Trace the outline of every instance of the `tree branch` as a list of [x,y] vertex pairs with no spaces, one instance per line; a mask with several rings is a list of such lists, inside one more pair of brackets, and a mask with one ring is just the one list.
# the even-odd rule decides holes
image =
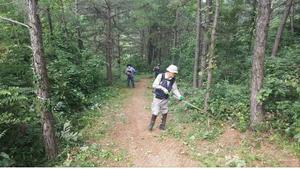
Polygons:
[[1,16],[0,15],[0,19],[11,22],[17,24],[24,26],[29,29],[31,27],[28,25],[17,21]]

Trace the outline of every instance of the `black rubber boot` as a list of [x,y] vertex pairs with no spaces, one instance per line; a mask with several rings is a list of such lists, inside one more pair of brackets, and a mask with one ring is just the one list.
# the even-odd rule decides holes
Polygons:
[[155,121],[157,117],[156,115],[152,115],[150,123],[148,127],[148,130],[151,131],[152,131],[153,127],[155,123]]
[[163,114],[162,116],[162,120],[160,125],[159,128],[161,130],[165,130],[165,126],[167,117],[167,114]]

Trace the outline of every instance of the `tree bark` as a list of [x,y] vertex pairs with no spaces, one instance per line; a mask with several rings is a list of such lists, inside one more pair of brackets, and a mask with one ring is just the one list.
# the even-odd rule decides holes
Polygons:
[[106,29],[107,27],[106,34],[106,57],[107,67],[106,65],[107,71],[107,76],[108,84],[111,85],[112,85],[112,53],[113,46],[112,31],[112,13],[111,4],[110,0],[105,0],[107,7],[107,24]]
[[291,9],[290,20],[290,28],[291,26],[290,30],[293,35],[294,31],[294,23],[295,9],[295,1],[293,1]]
[[[201,73],[199,77],[199,87],[202,87],[203,85],[204,78],[206,66],[206,58],[208,50],[209,43],[209,38],[207,36],[210,29],[209,29],[212,22],[212,4],[211,0],[206,0],[206,12],[205,21],[206,23],[202,30],[203,31],[202,36],[202,49],[200,57],[200,61],[201,67],[200,66]],[[206,36],[205,34],[204,32],[206,32]]]
[[[119,77],[120,79],[123,72],[121,66],[121,55],[122,49],[120,41],[121,42],[120,36],[121,38],[121,33],[119,29],[117,33],[116,37],[117,35],[116,41],[117,41],[116,43],[117,47],[116,45],[117,51],[117,56],[118,72]],[[118,22],[119,24],[120,19],[119,15],[116,16],[116,20],[115,24],[117,25]],[[115,13],[119,13],[119,10],[117,9],[116,8]]]
[[197,27],[196,30],[196,44],[194,62],[193,79],[193,86],[194,88],[198,88],[199,86],[198,81],[199,77],[198,73],[199,69],[199,59],[201,54],[202,44],[201,42],[202,38],[202,29],[201,22],[202,24],[201,7],[201,0],[197,0],[197,12],[196,23]]
[[48,107],[49,101],[49,85],[47,71],[46,64],[44,56],[41,25],[37,11],[38,6],[37,4],[37,0],[26,0],[28,11],[29,24],[30,28],[29,29],[31,41],[31,45],[33,54],[33,69],[36,76],[37,90],[37,96],[39,103],[40,109],[42,116],[42,121],[43,135],[46,155],[48,159],[52,159],[56,157],[57,153],[57,146],[55,136],[55,131],[53,121],[53,116]]
[[[180,13],[180,10],[178,6],[175,12],[175,19],[173,29],[173,39],[172,48],[175,49],[177,48],[179,39],[178,36],[179,36],[178,33],[179,35],[178,29],[178,25]],[[174,64],[175,62],[175,56],[173,53],[172,58],[172,59],[171,63]]]
[[141,29],[140,32],[140,41],[141,39],[140,44],[141,42],[140,46],[141,50],[140,48],[140,54],[143,59],[144,59],[144,51],[145,47],[144,49],[145,45],[144,46],[145,42],[145,34],[144,29]]
[[79,50],[82,51],[84,47],[81,35],[81,31],[79,11],[79,5],[78,0],[75,0],[75,13],[77,21],[76,24],[77,40]]
[[179,7],[176,9],[175,20],[173,31],[174,35],[173,40],[173,48],[176,48],[178,44],[178,28],[179,16],[180,12],[179,9],[180,11]]
[[262,103],[257,101],[257,97],[262,87],[264,75],[263,73],[264,67],[263,68],[265,50],[267,35],[269,21],[271,9],[271,0],[259,0],[258,3],[258,16],[256,24],[256,28],[255,41],[253,52],[252,69],[251,90],[250,105],[250,127],[252,128],[259,124],[263,121],[263,114]]
[[120,74],[120,76],[122,71],[121,66],[121,56],[122,48],[120,42],[120,34],[118,34],[118,65]]
[[153,25],[149,27],[148,43],[148,65],[151,66],[149,65],[153,64],[155,58],[156,50],[156,46],[154,44],[155,40],[154,35],[155,32],[156,34],[157,29],[156,25]]
[[251,49],[253,48],[254,40],[254,34],[255,26],[256,16],[257,4],[257,0],[251,0],[253,1],[252,4],[252,9],[251,18],[250,23],[251,21],[250,30],[250,35],[249,50],[249,56],[251,53]]
[[206,61],[207,47],[209,42],[208,41],[207,39],[206,41],[204,34],[204,30],[202,30],[203,34],[202,32],[202,39],[201,41],[202,45],[202,49],[200,57],[200,72],[198,85],[201,89],[203,85],[205,71],[206,67]]
[[51,38],[53,38],[53,34],[54,36],[53,32],[52,17],[51,16],[50,5],[46,8],[47,14],[48,24]]
[[276,55],[278,50],[279,45],[281,38],[285,25],[287,19],[289,15],[290,10],[293,2],[293,0],[288,0],[286,1],[286,5],[284,11],[284,12],[281,19],[280,26],[279,25],[278,29],[274,43],[271,56],[273,58],[275,58]]
[[207,112],[208,108],[208,103],[210,95],[210,88],[212,80],[212,76],[213,60],[215,53],[215,49],[216,33],[217,23],[219,15],[220,4],[220,0],[216,0],[216,5],[214,18],[212,27],[211,36],[211,42],[208,55],[209,58],[208,69],[207,85],[205,98],[204,103],[204,112]]
[[212,15],[213,17],[212,12],[212,0],[206,0],[206,5],[208,9],[207,10],[207,18],[208,28],[212,22],[213,24],[213,19]]
[[64,37],[66,41],[68,38],[68,34],[67,25],[64,12],[64,4],[63,0],[60,0],[61,11],[61,15],[62,27],[63,33],[64,31]]

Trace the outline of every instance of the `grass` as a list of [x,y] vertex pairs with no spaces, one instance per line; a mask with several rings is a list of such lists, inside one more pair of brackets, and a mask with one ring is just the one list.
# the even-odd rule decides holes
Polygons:
[[244,132],[239,132],[242,136],[240,145],[224,145],[221,141],[226,141],[221,134],[227,129],[223,126],[234,126],[233,122],[239,124],[239,121],[235,122],[217,120],[210,118],[209,125],[207,116],[189,108],[173,99],[170,99],[169,109],[172,115],[172,119],[168,121],[167,128],[167,132],[162,134],[164,139],[168,137],[176,138],[182,142],[188,150],[188,154],[195,160],[199,161],[200,166],[207,167],[266,167],[264,166],[273,167],[280,167],[288,164],[287,162],[283,162],[290,158],[285,155],[293,155],[296,159],[300,157],[300,144],[296,142],[291,141],[277,133],[270,133],[266,135],[268,132],[246,134],[246,130],[241,130]]
[[[84,114],[74,122],[78,126],[80,130],[76,136],[79,140],[72,143],[66,141],[64,148],[60,154],[56,161],[50,163],[48,166],[77,167],[100,167],[123,166],[130,166],[131,164],[127,158],[127,154],[126,150],[121,149],[111,140],[109,140],[110,133],[113,129],[115,123],[119,122],[124,123],[126,119],[120,112],[121,106],[125,99],[130,96],[130,91],[126,87],[126,83],[124,84],[117,82],[113,87],[99,91],[99,93],[95,93],[90,99],[94,104],[88,109],[81,113]],[[72,127],[71,131],[75,129]]]
[[[299,146],[295,143],[292,144],[278,135],[274,134],[270,137],[265,138],[263,133],[253,133],[249,135],[245,133],[239,133],[243,136],[240,144],[235,146],[223,144],[221,140],[221,135],[225,129],[222,121],[212,120],[211,118],[209,125],[208,125],[206,117],[198,113],[193,111],[186,113],[180,108],[180,105],[174,106],[172,110],[173,115],[173,119],[168,122],[167,127],[167,132],[162,134],[164,138],[171,137],[180,140],[187,147],[188,153],[193,159],[199,161],[201,167],[266,167],[264,166],[273,167],[280,167],[285,165],[278,160],[284,158],[286,153],[292,154],[299,158],[298,150]],[[269,152],[264,152],[263,145],[265,143],[269,143],[275,150],[266,150]],[[280,153],[281,154],[275,156],[272,154]],[[279,146],[278,152],[276,146]],[[274,145],[271,143],[277,143]]]
[[68,158],[64,161],[63,166],[66,167],[89,167],[104,166],[108,167],[111,166],[115,166],[119,165],[116,163],[124,161],[125,160],[126,152],[125,150],[116,150],[114,144],[109,144],[105,145],[94,143],[87,145],[83,145],[83,146],[72,150],[72,155],[68,156]]
[[[107,90],[99,91],[100,93],[91,98],[95,104],[90,109],[83,112],[84,115],[80,119],[76,120],[79,126],[84,126],[80,132],[82,135],[81,139],[82,143],[75,146],[71,146],[66,149],[61,155],[60,161],[54,166],[73,167],[103,167],[132,166],[131,162],[127,158],[127,154],[126,150],[120,148],[115,144],[113,140],[109,140],[109,132],[113,130],[114,124],[118,122],[125,123],[126,119],[124,115],[121,111],[121,106],[125,99],[131,96],[130,89],[127,88],[127,82],[125,76],[121,76],[119,80],[115,82],[114,86]],[[136,76],[135,81],[138,81],[143,78],[150,76],[146,74],[141,74]]]
[[300,143],[298,142],[290,141],[288,138],[284,137],[281,135],[277,133],[278,134],[273,134],[268,140],[273,143],[274,143],[280,147],[280,148],[285,150],[291,153],[299,158],[300,158]]

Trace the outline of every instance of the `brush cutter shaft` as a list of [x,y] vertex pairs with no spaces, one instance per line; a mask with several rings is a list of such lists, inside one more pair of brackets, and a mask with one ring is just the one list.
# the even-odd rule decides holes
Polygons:
[[196,109],[200,111],[201,111],[201,109],[194,105],[186,101],[183,101],[183,102]]

